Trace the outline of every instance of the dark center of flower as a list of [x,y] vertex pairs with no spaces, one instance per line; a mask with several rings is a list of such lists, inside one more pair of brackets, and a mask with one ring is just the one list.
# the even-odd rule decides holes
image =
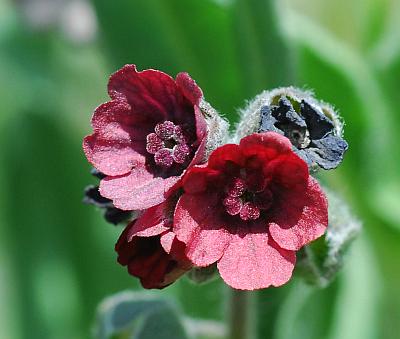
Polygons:
[[244,179],[240,177],[235,177],[225,188],[226,195],[223,200],[223,204],[227,213],[231,215],[239,215],[240,218],[245,221],[258,219],[262,210],[267,210],[270,208],[272,201],[272,193],[266,186],[261,183],[254,183],[251,177]]
[[147,152],[154,155],[154,160],[156,164],[165,168],[171,167],[174,163],[181,164],[185,163],[191,153],[191,149],[188,144],[188,140],[181,125],[176,125],[170,121],[166,121],[156,125],[153,133],[148,134],[146,138],[147,142],[146,147]]

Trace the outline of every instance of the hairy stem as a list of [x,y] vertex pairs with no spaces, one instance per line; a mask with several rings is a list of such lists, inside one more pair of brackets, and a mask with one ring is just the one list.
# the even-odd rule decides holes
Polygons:
[[254,292],[231,289],[229,291],[229,328],[228,339],[255,339],[255,321],[256,317],[254,305],[255,303],[255,296]]

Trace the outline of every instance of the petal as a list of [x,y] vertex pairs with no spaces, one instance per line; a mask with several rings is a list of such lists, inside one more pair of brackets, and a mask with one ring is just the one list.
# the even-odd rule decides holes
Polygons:
[[121,234],[116,244],[115,245],[115,250],[118,254],[118,256],[117,261],[122,265],[127,265],[132,255],[134,255],[134,252],[132,247],[132,243],[128,243],[127,239],[127,235],[132,225],[128,225]]
[[132,275],[140,278],[141,284],[146,288],[163,288],[169,285],[187,271],[191,266],[187,260],[181,263],[164,251],[160,243],[160,236],[150,237],[134,237],[129,243],[126,239],[126,233],[129,228],[129,225],[122,234],[116,245],[115,249],[118,253],[118,261],[120,264],[128,267],[128,272]]
[[280,204],[270,211],[270,215],[269,231],[271,235],[280,247],[290,250],[297,250],[306,244],[320,237],[325,231],[328,224],[328,219],[327,200],[318,183],[315,179],[310,176],[306,190],[302,193],[298,191],[288,190],[282,194]]
[[239,146],[235,144],[226,144],[221,146],[212,152],[208,160],[208,167],[217,170],[222,170],[229,171],[229,167],[232,167],[232,170],[237,170],[238,167],[242,167],[244,159],[243,160],[243,155]]
[[336,168],[342,161],[344,154],[348,148],[348,145],[346,141],[339,137],[331,135],[319,140],[312,140],[312,146],[308,149],[307,149],[309,157],[314,161],[321,167],[327,170]]
[[292,150],[292,145],[289,139],[275,132],[264,132],[260,133],[255,133],[245,137],[241,139],[240,143],[240,147],[244,156],[248,157],[255,156],[267,160],[273,159],[279,155],[284,154],[290,153]]
[[297,113],[289,99],[285,97],[281,97],[278,106],[274,106],[272,109],[272,114],[277,120],[277,125],[290,125],[294,128],[306,128],[307,126],[303,118]]
[[[199,107],[198,106],[194,106],[194,113],[196,128],[196,140],[193,144],[192,146],[195,147],[199,147],[199,146],[204,139],[206,139],[208,130],[207,127],[207,123]],[[204,158],[204,153],[203,156]]]
[[179,262],[180,267],[185,267],[189,268],[193,265],[187,257],[185,251],[186,245],[182,242],[178,240],[173,232],[169,231],[161,235],[160,241],[161,245],[166,253],[170,254],[173,259]]
[[[260,111],[261,117],[260,127],[258,132],[267,132],[269,131],[280,132],[274,125],[277,121],[273,115],[272,114],[271,110],[271,106],[267,105],[263,106],[262,106]],[[280,133],[283,134],[283,132]]]
[[169,75],[157,70],[150,69],[139,72],[136,69],[135,65],[126,65],[121,69],[113,74],[110,78],[108,86],[109,94],[112,99],[116,98],[125,100],[131,105],[133,110],[147,115],[157,121],[168,120],[168,116],[173,116],[175,110],[179,108],[178,100],[181,95],[178,91],[175,81]]
[[131,227],[128,233],[128,242],[135,236],[146,237],[158,235],[170,229],[169,223],[166,217],[166,204],[165,202],[158,205],[152,207],[144,211],[138,219],[133,222]]
[[161,177],[155,177],[143,167],[136,167],[127,175],[112,177],[107,177],[100,182],[100,191],[101,195],[112,200],[115,206],[123,210],[142,210],[159,204],[165,201],[167,193],[180,178],[175,176],[164,179]]
[[145,124],[139,124],[134,127],[134,119],[130,119],[130,107],[126,103],[117,101],[111,101],[98,107],[93,115],[92,122],[94,133],[86,137],[83,142],[83,149],[88,160],[101,172],[107,175],[119,175],[127,173],[137,164],[145,162],[145,157],[146,135],[149,130],[149,126]]
[[173,232],[175,233],[178,239],[186,244],[186,256],[197,266],[207,266],[215,262],[220,259],[231,238],[231,234],[227,230],[228,226],[224,224],[223,220],[219,218],[219,214],[213,198],[206,194],[202,195],[197,195],[183,194],[179,200],[175,211]]
[[206,148],[207,139],[206,137],[202,137],[204,138],[198,140],[199,144],[199,145],[188,167],[189,168],[197,164],[199,164],[203,163],[205,158]]
[[190,76],[188,73],[182,72],[177,75],[176,79],[176,83],[178,87],[186,98],[194,105],[199,105],[200,101],[200,100],[203,96],[202,90],[200,88],[196,83]]
[[173,245],[174,240],[176,239],[176,235],[172,232],[170,231],[168,231],[161,235],[160,240],[161,245],[166,253],[170,253]]
[[301,112],[305,119],[312,140],[319,139],[323,138],[325,136],[329,133],[333,131],[334,127],[333,123],[330,119],[317,109],[316,109],[310,104],[304,100],[302,100],[301,105]]
[[217,179],[220,174],[220,172],[211,169],[207,167],[196,166],[189,169],[183,177],[182,182],[183,187],[186,193],[192,194],[196,194],[201,193],[206,191],[209,185],[209,183]]
[[286,188],[291,188],[296,186],[300,186],[304,189],[307,185],[309,174],[308,165],[300,157],[293,153],[288,153],[288,154],[280,156],[273,160],[267,163],[263,170],[265,175],[270,178],[272,178],[273,182],[277,184]]
[[295,252],[282,249],[267,235],[266,227],[259,223],[258,225],[248,223],[246,226],[241,228],[237,234],[232,237],[228,247],[225,251],[217,266],[221,276],[224,281],[233,288],[245,290],[252,290],[265,288],[271,285],[276,286],[282,285],[290,279],[296,259]]

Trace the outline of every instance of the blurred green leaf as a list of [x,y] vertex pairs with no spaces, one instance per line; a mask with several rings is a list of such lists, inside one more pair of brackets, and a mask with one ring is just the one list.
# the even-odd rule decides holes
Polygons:
[[375,43],[368,52],[368,59],[372,67],[379,69],[387,69],[399,59],[400,53],[400,40],[398,37],[398,33],[400,29],[400,1],[394,0],[380,1],[376,0],[377,10],[374,15],[382,21],[382,28],[381,33],[375,42]]
[[289,295],[284,299],[282,304],[279,309],[275,325],[275,332],[272,338],[277,339],[317,339],[326,338],[329,332],[333,311],[333,307],[338,286],[337,281],[325,289],[318,289],[305,285],[302,281],[296,280],[291,283]]
[[242,73],[243,89],[244,98],[248,100],[265,89],[281,86],[290,85],[294,75],[294,71],[290,53],[291,51],[283,38],[278,21],[274,0],[235,0],[232,11],[233,11],[234,33],[236,37],[237,46],[236,50],[240,58],[240,65]]
[[366,237],[359,237],[351,249],[351,256],[348,256],[345,269],[342,274],[341,287],[337,296],[334,316],[331,322],[331,329],[329,339],[373,339],[379,337],[379,320],[380,310],[378,301],[381,293],[381,287],[379,279],[379,273],[377,269],[377,264],[374,258],[374,253],[369,241]]
[[114,338],[115,336],[124,338],[126,337],[138,339],[151,339],[155,338],[166,339],[184,339],[188,337],[175,307],[169,302],[164,299],[160,299],[158,295],[132,292],[122,292],[107,298],[99,307],[95,332],[96,338],[103,339]]
[[114,70],[128,63],[136,63],[139,69],[152,68],[160,69],[172,75],[185,71],[189,72],[198,83],[204,92],[206,99],[212,102],[215,107],[229,113],[231,108],[241,104],[242,97],[233,95],[240,93],[241,86],[234,42],[236,37],[231,33],[229,12],[226,7],[209,0],[172,0],[167,2],[158,0],[139,0],[135,1],[125,0],[114,2],[103,0],[92,1],[99,17],[103,41],[108,48],[108,53]]
[[[327,1],[309,0],[285,0],[281,2],[287,9],[299,15],[304,17],[306,21],[322,27],[337,39],[359,51],[363,51],[367,49],[382,35],[387,17],[390,0],[354,0],[350,1],[346,0]],[[283,17],[286,14],[282,13]]]
[[292,283],[291,290],[289,295],[280,309],[276,325],[276,332],[275,339],[318,339],[322,338],[337,339],[360,339],[377,338],[378,319],[379,313],[378,303],[380,291],[378,275],[370,246],[366,238],[357,240],[345,265],[345,269],[334,283],[325,289],[316,289],[306,285],[299,280]]

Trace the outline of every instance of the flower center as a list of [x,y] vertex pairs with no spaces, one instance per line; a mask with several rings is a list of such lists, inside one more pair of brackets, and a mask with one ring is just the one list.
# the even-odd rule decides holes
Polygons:
[[245,180],[239,177],[235,177],[229,185],[225,189],[226,195],[223,201],[223,204],[227,213],[231,215],[239,215],[240,218],[245,221],[258,219],[262,210],[266,210],[270,208],[272,201],[272,194],[270,190],[262,185],[254,185],[254,183]]
[[146,147],[147,152],[154,155],[154,161],[159,166],[167,168],[171,167],[174,163],[181,164],[186,162],[191,152],[191,148],[188,144],[188,139],[183,131],[182,126],[176,125],[170,121],[166,121],[156,125],[153,133],[148,134],[146,138],[147,142]]

